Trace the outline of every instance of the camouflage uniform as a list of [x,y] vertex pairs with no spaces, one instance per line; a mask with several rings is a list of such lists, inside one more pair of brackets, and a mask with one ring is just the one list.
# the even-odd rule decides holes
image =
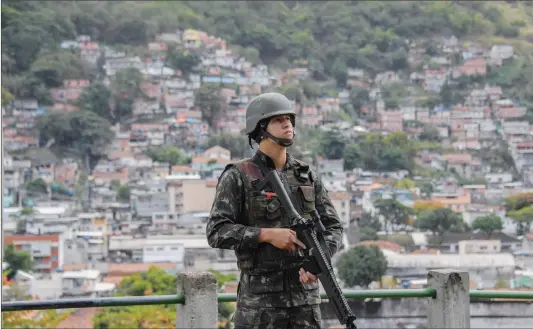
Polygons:
[[[274,169],[272,160],[259,151],[254,157],[228,165],[219,180],[214,202],[207,225],[207,239],[212,248],[234,249],[241,274],[237,294],[237,310],[234,318],[235,328],[320,328],[319,289],[318,280],[309,284],[300,284],[298,272],[302,264],[302,259],[297,252],[279,249],[268,243],[258,243],[260,228],[287,227],[291,226],[277,198],[269,198],[256,189],[255,185],[264,178],[256,163],[261,162],[269,169]],[[310,212],[316,208],[326,229],[325,239],[332,255],[336,252],[341,243],[342,225],[328,195],[319,178],[310,170],[309,166],[287,154],[286,166],[279,172],[281,180],[290,187],[289,195],[297,211],[306,219],[310,219]]]

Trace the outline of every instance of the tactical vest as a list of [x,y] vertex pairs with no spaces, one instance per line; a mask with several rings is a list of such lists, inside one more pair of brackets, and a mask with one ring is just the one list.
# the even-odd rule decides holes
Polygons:
[[[275,197],[270,197],[261,192],[273,192],[272,187],[268,184],[265,191],[260,191],[255,187],[265,178],[259,167],[251,158],[239,161],[233,164],[240,172],[243,179],[245,193],[239,221],[242,225],[264,228],[288,228],[292,225],[283,210],[280,201]],[[261,243],[257,249],[249,250],[235,250],[238,261],[238,267],[242,272],[251,274],[293,269],[299,269],[305,260],[296,251],[282,250],[268,243]],[[279,173],[280,179],[290,188],[289,195],[297,211],[306,219],[312,219],[310,214],[315,208],[314,177],[308,166],[298,160],[293,160],[294,165],[288,170]]]

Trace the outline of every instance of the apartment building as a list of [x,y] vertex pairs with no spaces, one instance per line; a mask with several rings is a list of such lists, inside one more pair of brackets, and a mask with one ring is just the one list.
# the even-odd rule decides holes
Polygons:
[[33,268],[34,272],[41,272],[50,273],[61,267],[63,263],[62,250],[62,238],[60,234],[53,234],[33,235],[26,234],[22,235],[8,235],[4,236],[4,246],[13,244],[16,250],[25,251],[29,254],[34,264]]

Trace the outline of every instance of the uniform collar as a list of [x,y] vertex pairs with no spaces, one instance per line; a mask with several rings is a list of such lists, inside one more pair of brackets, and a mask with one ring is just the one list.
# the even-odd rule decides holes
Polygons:
[[[254,161],[259,161],[263,163],[268,169],[275,169],[275,165],[273,161],[269,156],[262,152],[258,150],[257,151],[253,158]],[[293,156],[289,153],[287,153],[287,157],[285,167],[284,165],[283,170],[285,170],[289,169],[293,167],[297,164]]]

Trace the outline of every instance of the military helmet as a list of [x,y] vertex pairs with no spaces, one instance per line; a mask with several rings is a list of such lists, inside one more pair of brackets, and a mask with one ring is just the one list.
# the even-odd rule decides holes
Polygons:
[[246,134],[250,134],[256,129],[257,125],[261,120],[273,117],[279,115],[290,115],[295,116],[296,114],[292,105],[288,98],[279,93],[264,93],[252,99],[246,109]]

